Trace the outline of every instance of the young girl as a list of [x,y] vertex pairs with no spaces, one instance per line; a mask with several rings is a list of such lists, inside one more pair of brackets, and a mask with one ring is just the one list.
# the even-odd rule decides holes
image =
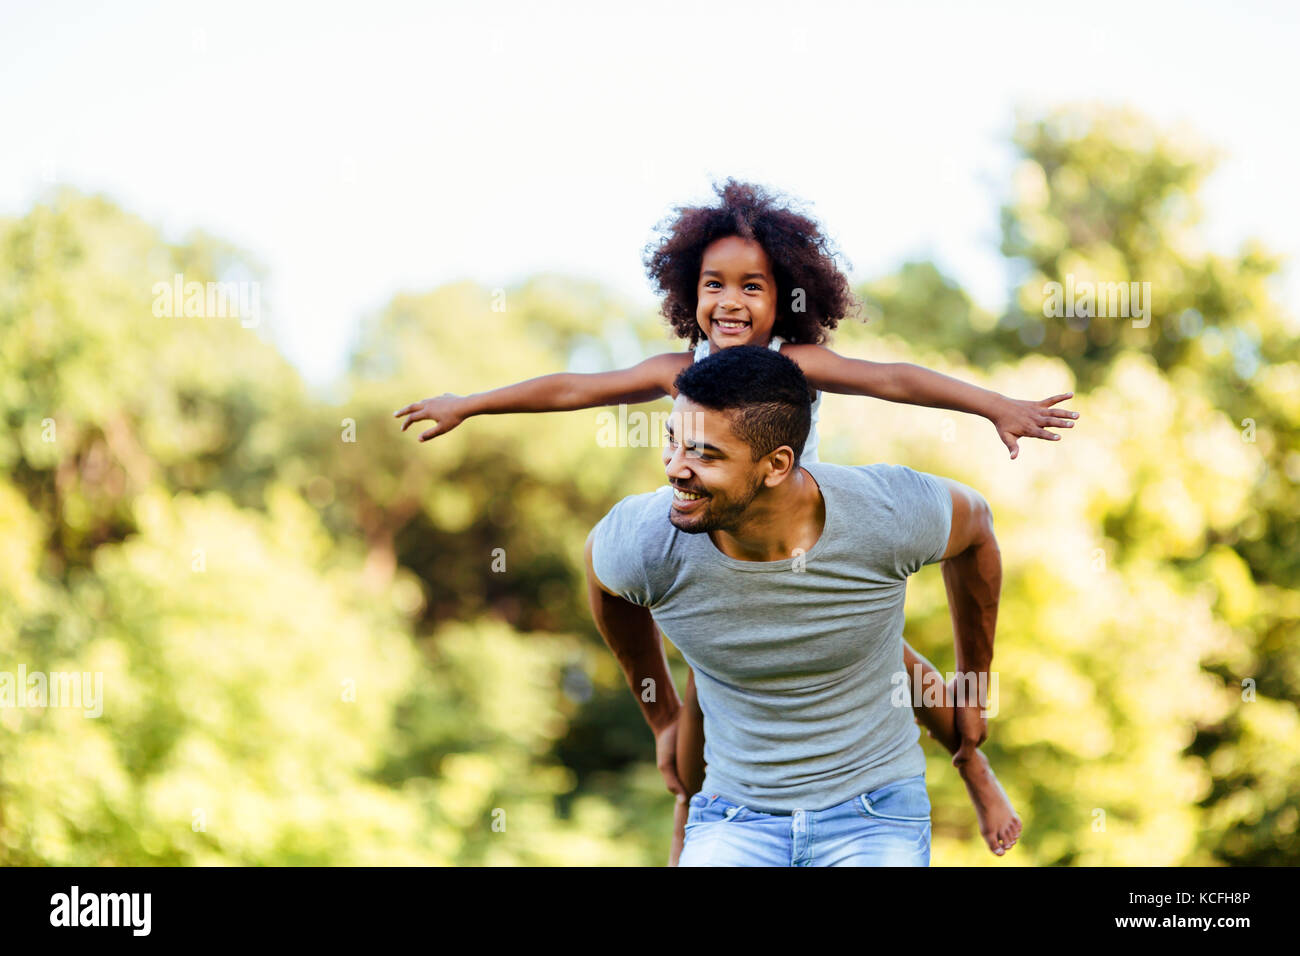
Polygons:
[[[817,423],[822,390],[966,412],[988,417],[1015,459],[1020,437],[1061,438],[1046,428],[1072,426],[1077,413],[1053,407],[1073,393],[1038,401],[1015,400],[911,364],[866,362],[840,356],[821,345],[854,304],[848,281],[836,265],[818,225],[759,187],[730,180],[715,188],[719,203],[705,207],[682,207],[661,228],[661,242],[647,254],[645,265],[664,297],[662,312],[676,334],[690,343],[688,351],[659,354],[627,369],[597,374],[553,374],[471,396],[448,394],[414,403],[393,414],[407,417],[401,429],[427,419],[437,423],[418,437],[423,442],[445,433],[472,415],[573,410],[606,405],[633,404],[677,394],[673,383],[681,369],[715,350],[743,344],[775,348],[799,365],[816,391],[810,432],[800,462],[817,462]],[[953,712],[954,686],[949,683],[943,705],[915,707],[917,722],[951,752],[975,808],[982,836],[993,853],[1001,855],[1017,841],[1022,825],[982,751],[959,752]],[[698,791],[704,778],[704,727],[691,672],[677,727],[677,774],[689,795]],[[943,683],[940,673],[904,641],[904,662],[910,683],[919,672],[923,690]],[[670,864],[675,865],[683,842],[688,803],[679,794]]]

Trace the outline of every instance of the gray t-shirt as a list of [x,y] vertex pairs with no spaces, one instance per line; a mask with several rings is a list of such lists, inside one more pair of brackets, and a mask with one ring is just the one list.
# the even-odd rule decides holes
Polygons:
[[594,529],[593,569],[605,588],[645,608],[694,670],[698,699],[704,715],[706,775],[702,790],[767,813],[825,809],[899,779],[923,773],[926,765],[911,707],[891,705],[891,676],[903,671],[902,640],[906,579],[923,565],[941,560],[951,528],[951,494],[936,477],[897,465],[842,466],[825,462],[804,465],[821,489],[827,511],[822,535],[806,554],[771,562],[742,561],[723,554],[706,533],[684,534],[669,522],[671,488],[627,497],[614,506]]

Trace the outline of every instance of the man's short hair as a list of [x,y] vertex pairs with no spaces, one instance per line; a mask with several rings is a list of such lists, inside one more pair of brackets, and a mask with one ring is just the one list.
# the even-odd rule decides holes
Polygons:
[[782,445],[789,446],[794,452],[797,465],[811,426],[812,392],[802,371],[794,362],[771,349],[755,346],[732,346],[718,351],[686,367],[677,377],[674,384],[679,394],[708,409],[729,412],[733,432],[750,446],[753,460],[757,461]]

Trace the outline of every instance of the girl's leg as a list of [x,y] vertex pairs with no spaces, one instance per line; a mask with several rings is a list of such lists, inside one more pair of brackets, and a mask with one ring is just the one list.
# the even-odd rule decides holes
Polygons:
[[[977,814],[981,834],[989,847],[997,855],[1002,855],[1015,844],[1021,832],[1022,824],[982,751],[976,749],[976,758],[958,768]],[[954,717],[955,680],[944,685],[942,674],[904,641],[904,664],[912,690],[916,720],[923,727],[951,753],[955,754],[959,746]],[[914,687],[919,678],[920,694]],[[917,699],[928,703],[916,706]]]
[[[677,772],[688,793],[694,796],[702,786],[705,772],[703,715],[699,707],[692,670],[684,694],[678,721],[677,750]],[[676,866],[684,843],[684,830],[689,807],[685,800],[675,803],[674,830],[670,854],[669,866]]]
[[[904,662],[912,695],[914,714],[919,724],[929,732],[929,736],[937,740],[951,753],[955,753],[959,746],[955,726],[955,717],[948,688],[944,686],[941,703],[936,704],[930,703],[937,694],[936,688],[943,685],[942,675],[930,662],[904,641]],[[928,705],[916,706],[916,700],[926,700]],[[915,688],[919,677],[920,683],[920,692]]]

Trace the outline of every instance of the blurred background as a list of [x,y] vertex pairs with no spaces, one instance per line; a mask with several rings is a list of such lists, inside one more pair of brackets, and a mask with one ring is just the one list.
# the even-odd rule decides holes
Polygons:
[[[918,363],[1022,399],[1073,390],[1081,421],[1056,444],[1026,439],[1012,462],[990,423],[960,414],[829,395],[822,406],[822,460],[851,464],[889,460],[974,485],[993,505],[1005,570],[995,659],[1000,695],[986,751],[1026,826],[1020,844],[1001,861],[988,854],[947,753],[926,738],[935,865],[1224,865],[1300,863],[1300,355],[1295,302],[1300,192],[1293,189],[1296,10],[1280,4],[909,5],[907,12],[847,5],[673,4],[624,11],[597,5],[69,4],[6,6],[0,16],[0,814],[0,865],[185,864],[663,865],[673,804],[653,764],[653,738],[586,609],[582,549],[588,530],[617,500],[663,482],[658,447],[603,447],[596,411],[478,418],[422,446],[391,412],[428,395],[476,392],[550,372],[607,370],[675,349],[640,261],[659,221],[732,175],[798,199],[832,237],[865,308],[830,343],[852,357]],[[1050,316],[1043,289],[1048,282],[1151,283],[1150,320]],[[941,572],[932,566],[911,581],[906,637],[945,673],[954,661]],[[23,695],[31,675],[101,675],[100,714]],[[190,281],[241,290],[241,312],[188,307]]]

